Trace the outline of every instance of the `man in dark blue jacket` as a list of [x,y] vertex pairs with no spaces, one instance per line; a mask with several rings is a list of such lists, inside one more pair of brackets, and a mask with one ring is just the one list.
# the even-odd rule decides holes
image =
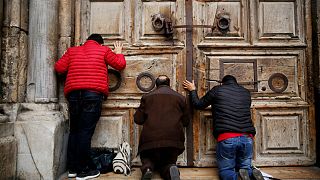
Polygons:
[[251,96],[249,91],[237,83],[236,78],[230,75],[226,75],[222,80],[222,85],[216,86],[209,91],[200,99],[198,97],[194,83],[195,82],[184,81],[183,84],[184,88],[190,91],[191,102],[196,109],[204,109],[210,105],[213,119],[213,134],[217,141],[216,156],[219,173],[220,178],[224,180],[235,180],[239,179],[246,180],[250,180],[250,176],[252,176],[256,179],[263,180],[261,172],[256,169],[252,169],[251,165],[253,153],[253,138],[256,132],[251,119],[251,113],[250,109],[251,105]]

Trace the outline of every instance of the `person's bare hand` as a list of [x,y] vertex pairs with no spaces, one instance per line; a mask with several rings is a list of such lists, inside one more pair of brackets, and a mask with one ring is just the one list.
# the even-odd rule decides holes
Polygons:
[[183,87],[189,91],[196,90],[195,83],[194,85],[194,80],[192,80],[192,83],[187,80],[186,79],[183,83]]
[[122,52],[123,44],[121,42],[117,41],[114,43],[114,53],[119,54],[123,53]]

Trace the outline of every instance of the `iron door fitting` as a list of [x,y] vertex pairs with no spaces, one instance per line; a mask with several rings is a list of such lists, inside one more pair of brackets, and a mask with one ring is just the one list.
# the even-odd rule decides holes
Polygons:
[[151,18],[153,28],[156,32],[160,32],[164,29],[164,34],[168,37],[172,37],[174,28],[184,28],[188,29],[199,28],[209,28],[213,31],[214,29],[218,29],[221,33],[226,34],[229,30],[231,22],[231,19],[229,13],[224,12],[220,12],[222,13],[219,13],[215,16],[216,20],[214,24],[212,25],[178,25],[174,26],[172,25],[172,21],[164,15],[160,13],[152,15],[152,20]]
[[160,31],[164,30],[164,34],[168,37],[171,37],[173,35],[173,31],[172,22],[162,14],[158,13],[151,16],[152,17],[151,22],[152,20],[152,25],[154,29],[156,32],[160,32]]

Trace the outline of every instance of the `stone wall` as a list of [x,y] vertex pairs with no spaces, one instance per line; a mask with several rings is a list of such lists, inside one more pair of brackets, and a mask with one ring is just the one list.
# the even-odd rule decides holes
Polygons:
[[[70,10],[65,6],[74,2],[67,0],[12,0],[8,1],[4,0],[0,0],[0,60],[0,148],[0,179],[57,179],[60,175],[66,171],[66,152],[68,132],[68,126],[67,115],[61,109],[66,109],[64,104],[59,105],[57,95],[58,93],[56,76],[53,69],[53,65],[58,58],[57,53],[65,50],[58,51],[58,47],[66,47],[60,49],[66,49],[70,44],[71,30],[64,34],[65,38],[60,38],[59,20],[67,15],[68,17],[72,12],[65,13],[62,9]],[[62,24],[70,28],[71,24]]]
[[[8,114],[5,114],[4,109],[3,107],[0,107],[0,161],[0,175],[1,179],[15,179],[16,173],[16,150],[17,152],[16,140],[14,136],[14,123],[10,121]],[[4,1],[0,0],[0,54],[0,62],[3,62],[2,56],[2,52],[4,51],[2,44],[2,40],[3,32],[2,34],[4,7]],[[0,88],[0,93],[2,98],[3,93],[2,88]],[[2,87],[2,83],[1,81],[0,87]]]
[[23,102],[25,98],[26,84],[27,77],[26,74],[27,70],[28,36],[28,0],[14,0],[10,1],[3,1],[4,12],[2,32],[2,59],[0,64],[1,68],[0,80],[1,84],[1,101],[5,103],[10,103]]

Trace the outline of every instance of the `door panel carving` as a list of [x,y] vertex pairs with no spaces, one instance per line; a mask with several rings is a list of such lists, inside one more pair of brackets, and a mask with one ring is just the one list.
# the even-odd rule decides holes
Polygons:
[[[247,20],[248,14],[246,10],[248,7],[248,1],[241,0],[223,1],[219,2],[215,1],[194,1],[194,13],[195,17],[194,20],[194,24],[201,25],[210,25],[214,28],[204,28],[194,29],[197,33],[200,42],[197,46],[207,46],[222,45],[224,46],[237,43],[245,44],[249,43],[248,40],[248,22]],[[220,28],[225,26],[225,31]]]
[[[300,97],[301,99],[305,99],[304,90],[298,85],[303,83],[299,77],[301,76],[304,77],[304,70],[301,69],[302,63],[304,62],[301,52],[297,51],[293,54],[289,54],[285,56],[280,55],[268,56],[262,56],[258,54],[255,56],[244,56],[240,57],[232,56],[207,56],[207,66],[206,79],[213,80],[222,80],[223,76],[229,74],[234,75],[237,79],[239,83],[248,89],[252,91],[254,96],[279,96],[279,93],[273,91],[268,82],[274,73],[280,73],[284,75],[287,79],[288,85],[280,95],[286,95],[289,97]],[[208,89],[210,89],[214,86],[220,83],[213,81],[207,81],[208,85]]]
[[255,41],[257,43],[280,43],[276,45],[288,46],[289,45],[304,45],[304,25],[303,21],[304,13],[303,6],[303,1],[299,0],[284,0],[280,1],[264,0],[260,0],[258,1],[252,1],[252,3],[256,2],[256,5],[252,4],[252,6],[256,6],[255,12],[252,12],[257,14],[257,16],[253,17],[255,21],[254,27],[255,27],[254,33],[256,34]]
[[198,130],[195,136],[199,138],[199,141],[197,141],[200,150],[195,153],[196,160],[195,162],[195,166],[201,167],[212,166],[216,166],[216,140],[214,139],[212,131],[213,123],[211,111],[205,111],[200,113],[199,122],[197,119],[195,123],[199,123],[198,127],[196,127]]
[[314,156],[310,152],[311,148],[307,148],[311,146],[309,139],[310,136],[307,124],[307,107],[302,107],[298,108],[275,108],[257,109],[256,116],[256,120],[255,124],[258,130],[255,145],[256,149],[255,154],[255,163],[258,165],[276,165],[293,165],[312,164]]
[[[160,31],[155,30],[152,24],[152,19],[153,15],[159,14],[163,15],[166,19],[171,21],[173,25],[183,23],[184,21],[183,11],[184,7],[183,1],[175,1],[171,0],[163,1],[156,1],[136,0],[135,30],[136,29],[134,46],[141,46],[145,45],[149,46],[153,45],[154,46],[179,46],[183,45],[183,39],[181,39],[179,33],[175,33],[173,37],[167,38],[164,34],[165,28]],[[181,30],[176,30],[176,32],[181,32]]]

